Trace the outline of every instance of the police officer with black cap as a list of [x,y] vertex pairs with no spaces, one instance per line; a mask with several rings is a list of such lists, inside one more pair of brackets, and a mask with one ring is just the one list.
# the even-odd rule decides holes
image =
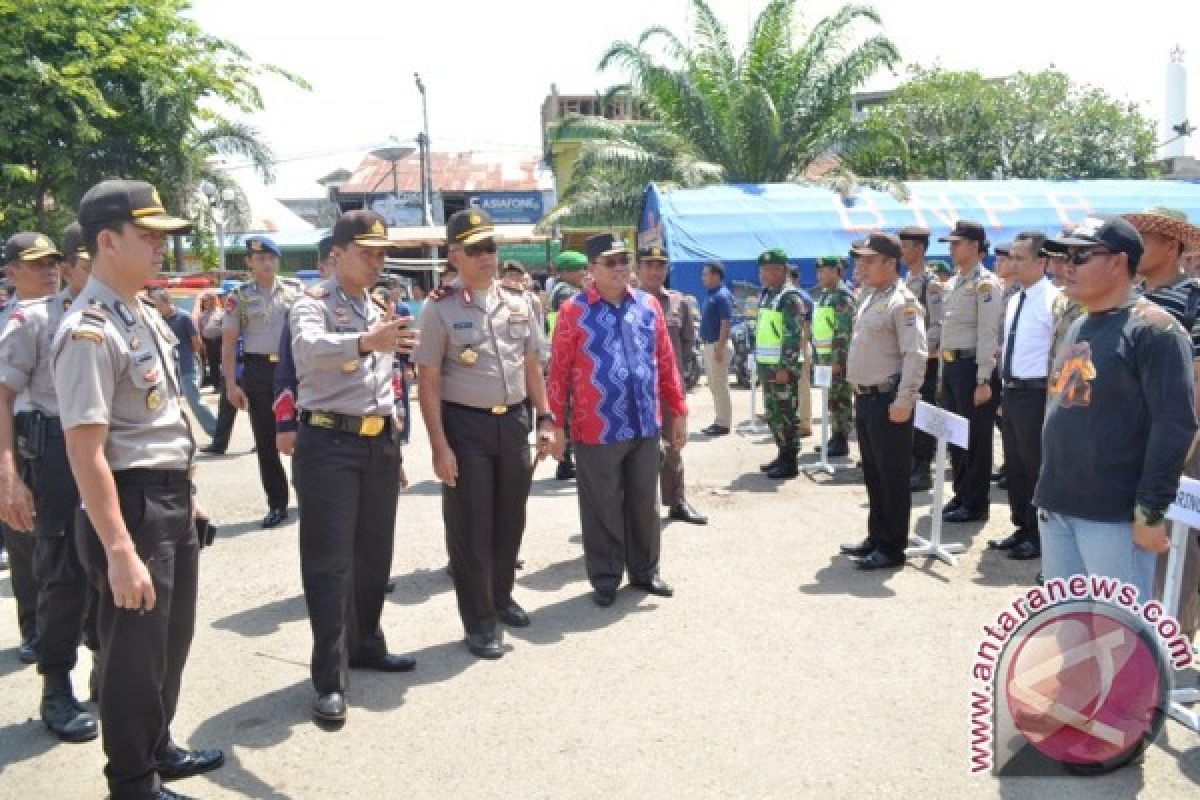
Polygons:
[[262,522],[262,528],[272,528],[287,520],[289,494],[286,474],[275,442],[274,397],[274,373],[279,360],[279,346],[288,311],[297,296],[277,278],[281,250],[269,237],[255,235],[246,239],[246,261],[253,278],[228,294],[222,325],[222,352],[223,374],[236,375],[237,343],[240,336],[243,344],[241,358],[243,369],[240,387],[236,381],[225,380],[227,399],[236,409],[249,411],[262,484],[267,496],[269,510]]
[[[897,232],[902,251],[902,259],[907,269],[905,285],[917,298],[924,312],[927,346],[927,363],[921,387],[921,401],[936,405],[940,362],[939,353],[941,325],[943,313],[943,288],[931,265],[926,264],[926,257],[931,231],[926,227],[914,225],[900,228]],[[935,454],[936,440],[924,431],[914,431],[913,466],[910,482],[910,491],[923,491],[933,488],[931,466]]]
[[174,744],[170,731],[195,622],[199,547],[193,519],[192,461],[195,449],[177,368],[174,336],[154,308],[137,294],[162,266],[168,234],[188,232],[190,223],[167,214],[153,186],[140,181],[107,180],[91,188],[80,201],[80,221],[93,265],[93,275],[64,318],[51,349],[55,387],[69,460],[83,504],[76,518],[78,552],[100,597],[98,615],[101,663],[99,703],[103,744],[108,761],[105,771],[112,800],[168,799],[181,797],[161,784],[218,768],[225,759],[220,750],[186,750]]
[[[23,484],[13,487],[21,494],[17,497],[7,491],[0,493],[0,517],[8,520],[14,529],[34,533],[33,570],[37,585],[37,661],[44,683],[40,715],[50,731],[63,741],[82,742],[97,737],[96,718],[77,703],[70,678],[84,626],[88,593],[86,576],[76,549],[73,521],[80,497],[68,463],[50,361],[50,345],[73,296],[69,288],[55,294],[21,303],[0,332],[0,461],[6,474],[16,459],[21,465]],[[59,253],[47,251],[48,238],[38,235],[43,247],[33,253],[47,253],[37,259],[48,279],[57,283]],[[12,415],[18,394],[23,396],[22,410]]]
[[300,521],[301,572],[313,636],[311,675],[318,697],[312,709],[317,724],[336,727],[345,721],[348,668],[404,673],[415,668],[414,659],[388,653],[380,621],[392,561],[398,492],[405,483],[398,433],[393,372],[394,352],[411,350],[413,338],[408,318],[398,318],[369,294],[381,275],[389,242],[384,219],[375,212],[356,210],[340,216],[331,233],[335,276],[310,288],[292,307],[289,319],[298,383],[299,429],[293,459],[296,488],[303,511]]
[[498,621],[515,628],[530,625],[530,618],[512,596],[517,558],[524,529],[533,467],[529,444],[529,417],[523,404],[528,396],[536,411],[539,456],[548,451],[553,436],[539,356],[543,338],[524,293],[497,282],[497,250],[493,221],[483,210],[469,209],[454,214],[447,222],[448,257],[460,276],[424,305],[420,321],[421,338],[411,360],[418,365],[419,400],[433,452],[434,471],[443,485],[443,514],[450,565],[469,651],[480,658],[497,659],[503,655],[496,629]]

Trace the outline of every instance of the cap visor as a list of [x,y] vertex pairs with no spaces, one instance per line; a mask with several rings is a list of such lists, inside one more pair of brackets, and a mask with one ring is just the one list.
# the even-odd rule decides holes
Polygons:
[[628,248],[623,246],[618,246],[599,253],[597,257],[603,257],[611,255],[627,253],[629,252]]
[[[877,251],[867,247],[861,247],[859,248],[852,248],[850,252],[854,255],[858,256],[883,255]],[[832,269],[832,265],[829,265]]]
[[495,234],[494,228],[481,228],[468,234],[459,241],[460,244],[465,245],[475,244],[481,241],[494,238]]
[[1059,248],[1064,249],[1071,246],[1084,247],[1090,247],[1102,244],[1098,241],[1090,238],[1072,237],[1046,239],[1045,248],[1052,250]]
[[55,256],[61,258],[62,254],[56,249],[52,247],[48,248],[44,247],[39,247],[23,251],[19,257],[21,261],[34,261],[49,256]]
[[353,243],[363,247],[388,248],[394,246],[392,242],[385,238],[356,238]]
[[189,233],[192,229],[192,225],[189,221],[167,215],[156,215],[142,217],[131,220],[134,225],[151,230],[168,233]]

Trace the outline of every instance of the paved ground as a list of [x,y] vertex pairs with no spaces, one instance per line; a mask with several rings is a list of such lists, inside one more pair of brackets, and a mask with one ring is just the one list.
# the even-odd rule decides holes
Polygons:
[[[201,497],[222,527],[217,546],[203,555],[200,616],[174,733],[193,746],[224,746],[231,758],[224,770],[177,785],[180,791],[205,798],[456,797],[886,797],[890,798],[1195,797],[1200,779],[1200,738],[1171,722],[1143,766],[1099,779],[1001,779],[968,775],[967,719],[970,663],[980,631],[1037,571],[984,551],[985,539],[1007,533],[1003,494],[996,491],[991,524],[959,527],[952,536],[970,546],[959,567],[921,561],[896,574],[862,574],[834,555],[838,544],[864,533],[865,493],[854,472],[777,484],[760,477],[756,466],[772,454],[763,435],[735,435],[711,441],[694,434],[686,453],[690,498],[712,518],[707,528],[671,523],[664,533],[663,575],[677,587],[676,598],[663,600],[623,589],[612,609],[594,607],[584,578],[574,485],[555,483],[549,463],[537,471],[517,598],[531,613],[534,626],[507,636],[508,654],[498,662],[478,662],[465,651],[445,562],[439,496],[422,430],[406,454],[414,487],[401,498],[394,565],[398,588],[388,601],[383,622],[392,649],[417,656],[418,672],[397,676],[354,673],[349,693],[351,717],[340,733],[323,733],[309,722],[309,632],[300,589],[295,524],[264,532],[256,524],[265,511],[243,415],[229,456],[205,461],[200,472]],[[55,745],[36,718],[37,675],[16,661],[15,613],[8,577],[0,576],[0,798],[102,797],[100,744]],[[704,388],[692,395],[694,430],[711,421],[709,398]],[[928,494],[918,496],[917,527],[927,528]],[[737,392],[734,407],[745,417],[749,395]],[[85,653],[75,681],[82,685],[89,660]]]

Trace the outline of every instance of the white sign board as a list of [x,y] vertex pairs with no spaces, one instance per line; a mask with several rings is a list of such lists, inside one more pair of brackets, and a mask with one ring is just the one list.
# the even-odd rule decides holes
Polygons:
[[923,431],[936,438],[944,438],[950,443],[964,449],[968,449],[969,433],[969,421],[965,418],[920,400],[916,408],[914,423],[916,428]]
[[1171,519],[1193,528],[1200,528],[1200,481],[1181,476],[1175,502],[1167,509],[1166,516]]
[[832,366],[826,365],[815,365],[813,368],[813,386],[817,388],[830,388],[832,384]]

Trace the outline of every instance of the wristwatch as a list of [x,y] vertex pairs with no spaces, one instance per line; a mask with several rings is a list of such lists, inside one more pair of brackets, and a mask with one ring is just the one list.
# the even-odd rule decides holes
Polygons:
[[1143,505],[1139,504],[1135,507],[1134,518],[1136,523],[1147,526],[1157,526],[1163,523],[1165,516],[1165,511],[1158,509],[1151,509]]
[[554,418],[552,414],[548,413],[539,413],[536,418],[536,423],[538,427],[544,422],[549,422],[553,423]]

